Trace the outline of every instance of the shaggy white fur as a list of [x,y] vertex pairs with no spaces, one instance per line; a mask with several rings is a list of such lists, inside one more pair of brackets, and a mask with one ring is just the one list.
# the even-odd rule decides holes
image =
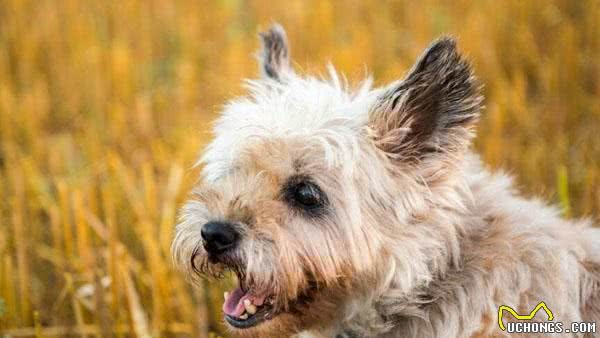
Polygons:
[[[480,88],[466,60],[457,53],[453,39],[440,39],[427,50],[404,79],[381,89],[372,89],[370,79],[352,91],[330,66],[329,80],[299,76],[291,70],[286,35],[278,25],[262,35],[261,69],[264,78],[247,82],[249,94],[227,104],[215,127],[215,137],[199,162],[203,167],[203,179],[182,210],[172,249],[175,263],[194,280],[199,275],[221,276],[223,272],[232,271],[239,277],[240,289],[254,304],[246,305],[245,314],[227,321],[236,335],[250,337],[429,337],[527,337],[500,330],[497,315],[500,305],[509,305],[520,313],[527,313],[543,300],[553,312],[556,322],[600,322],[600,229],[592,228],[589,221],[569,221],[561,218],[557,210],[539,201],[520,198],[507,175],[489,173],[469,149],[482,101]],[[201,229],[213,221],[225,222],[235,238],[232,248],[216,253]],[[586,336],[563,333],[552,336]]]

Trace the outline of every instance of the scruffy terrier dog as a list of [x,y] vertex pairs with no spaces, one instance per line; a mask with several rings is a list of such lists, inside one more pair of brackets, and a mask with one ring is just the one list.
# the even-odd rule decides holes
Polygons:
[[172,248],[175,263],[192,278],[203,275],[219,277],[232,271],[238,278],[239,287],[225,294],[223,317],[235,336],[250,337],[478,337],[523,337],[527,334],[509,334],[498,327],[498,308],[505,304],[526,315],[542,300],[553,313],[555,322],[600,322],[600,229],[594,229],[588,221],[571,222],[560,218],[558,211],[538,201],[518,197],[507,175],[489,173],[468,147],[483,103],[480,88],[467,61],[458,54],[454,40],[443,37],[427,49],[404,79],[374,90],[369,79],[356,89],[348,89],[332,69],[329,80],[300,76],[290,67],[289,50],[283,29],[276,25],[261,35],[263,48],[260,55],[261,79],[248,81],[249,95],[228,102],[215,128],[215,137],[202,158],[203,179],[181,211]]

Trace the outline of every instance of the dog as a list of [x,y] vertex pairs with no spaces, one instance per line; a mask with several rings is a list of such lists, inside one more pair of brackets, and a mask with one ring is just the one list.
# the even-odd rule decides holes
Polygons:
[[[489,172],[469,148],[483,103],[481,87],[468,61],[458,53],[455,40],[445,37],[433,42],[403,79],[381,88],[373,88],[370,78],[351,89],[330,66],[330,78],[299,76],[293,69],[284,28],[276,24],[260,35],[262,46],[259,56],[261,78],[247,81],[248,95],[228,102],[214,128],[215,136],[199,161],[203,176],[182,208],[172,244],[174,264],[194,282],[201,276],[221,277],[229,274],[237,276],[238,287],[224,295],[223,318],[235,337],[527,337],[540,335],[504,331],[498,326],[517,319],[497,319],[500,306],[511,307],[516,314],[527,314],[542,301],[559,322],[600,322],[600,232],[588,220],[572,221],[562,219],[558,210],[541,202],[520,197],[506,174]],[[552,336],[586,336],[565,331]]]

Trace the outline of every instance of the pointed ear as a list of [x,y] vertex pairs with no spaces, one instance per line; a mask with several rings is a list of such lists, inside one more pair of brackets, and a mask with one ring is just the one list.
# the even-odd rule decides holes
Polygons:
[[287,73],[291,73],[289,48],[286,34],[282,26],[278,24],[274,24],[268,31],[259,33],[261,44],[261,50],[259,54],[260,69],[261,73],[264,78],[270,78],[276,80],[280,80]]
[[480,88],[467,61],[458,54],[454,40],[450,38],[442,38],[431,45],[419,59],[405,79],[391,85],[380,97],[370,113],[369,125],[377,145],[392,158],[402,160],[419,161],[430,154],[449,153],[456,153],[467,147],[472,137],[472,130],[478,118],[482,103]]

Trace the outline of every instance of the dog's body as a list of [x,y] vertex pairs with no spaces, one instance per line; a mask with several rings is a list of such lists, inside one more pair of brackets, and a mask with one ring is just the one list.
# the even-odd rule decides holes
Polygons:
[[551,310],[556,320],[563,322],[600,322],[600,231],[583,221],[576,223],[561,219],[556,211],[540,202],[522,199],[514,192],[508,177],[488,173],[468,149],[482,101],[478,86],[467,62],[456,52],[454,41],[443,38],[426,51],[405,79],[382,89],[371,89],[369,80],[353,93],[343,86],[333,71],[330,81],[299,77],[291,70],[284,31],[277,25],[263,36],[262,79],[249,82],[250,96],[230,102],[216,126],[214,139],[202,159],[204,180],[183,209],[173,245],[176,264],[194,278],[199,273],[218,276],[226,270],[236,273],[240,286],[225,296],[225,320],[238,335],[252,337],[283,337],[298,334],[302,337],[520,337],[500,330],[497,315],[500,305],[508,305],[520,313],[528,313],[543,300]]
[[[501,174],[491,174],[484,169],[475,155],[468,155],[463,171],[470,196],[462,196],[461,203],[468,209],[467,213],[450,211],[442,217],[448,220],[460,220],[456,232],[460,233],[456,243],[447,243],[446,247],[456,251],[455,257],[447,259],[451,262],[440,275],[431,277],[431,281],[403,296],[391,290],[377,292],[364,298],[350,299],[342,307],[344,315],[326,330],[305,333],[299,337],[335,337],[334,332],[341,337],[530,337],[526,334],[506,333],[499,329],[497,315],[500,305],[509,305],[521,314],[528,314],[543,300],[553,312],[555,319],[564,323],[579,322],[600,322],[600,243],[598,230],[590,228],[587,222],[568,222],[558,216],[558,211],[539,201],[523,199],[515,194],[509,177]],[[373,298],[386,297],[389,292],[391,300],[373,302]],[[394,328],[388,329],[390,323],[380,319],[382,315],[392,320]],[[547,315],[542,311],[534,318],[545,321]],[[552,334],[557,337],[574,337],[578,334]],[[503,319],[510,322],[513,318],[508,313]],[[452,251],[445,248],[441,251],[445,253]],[[400,272],[398,278],[404,278]]]

